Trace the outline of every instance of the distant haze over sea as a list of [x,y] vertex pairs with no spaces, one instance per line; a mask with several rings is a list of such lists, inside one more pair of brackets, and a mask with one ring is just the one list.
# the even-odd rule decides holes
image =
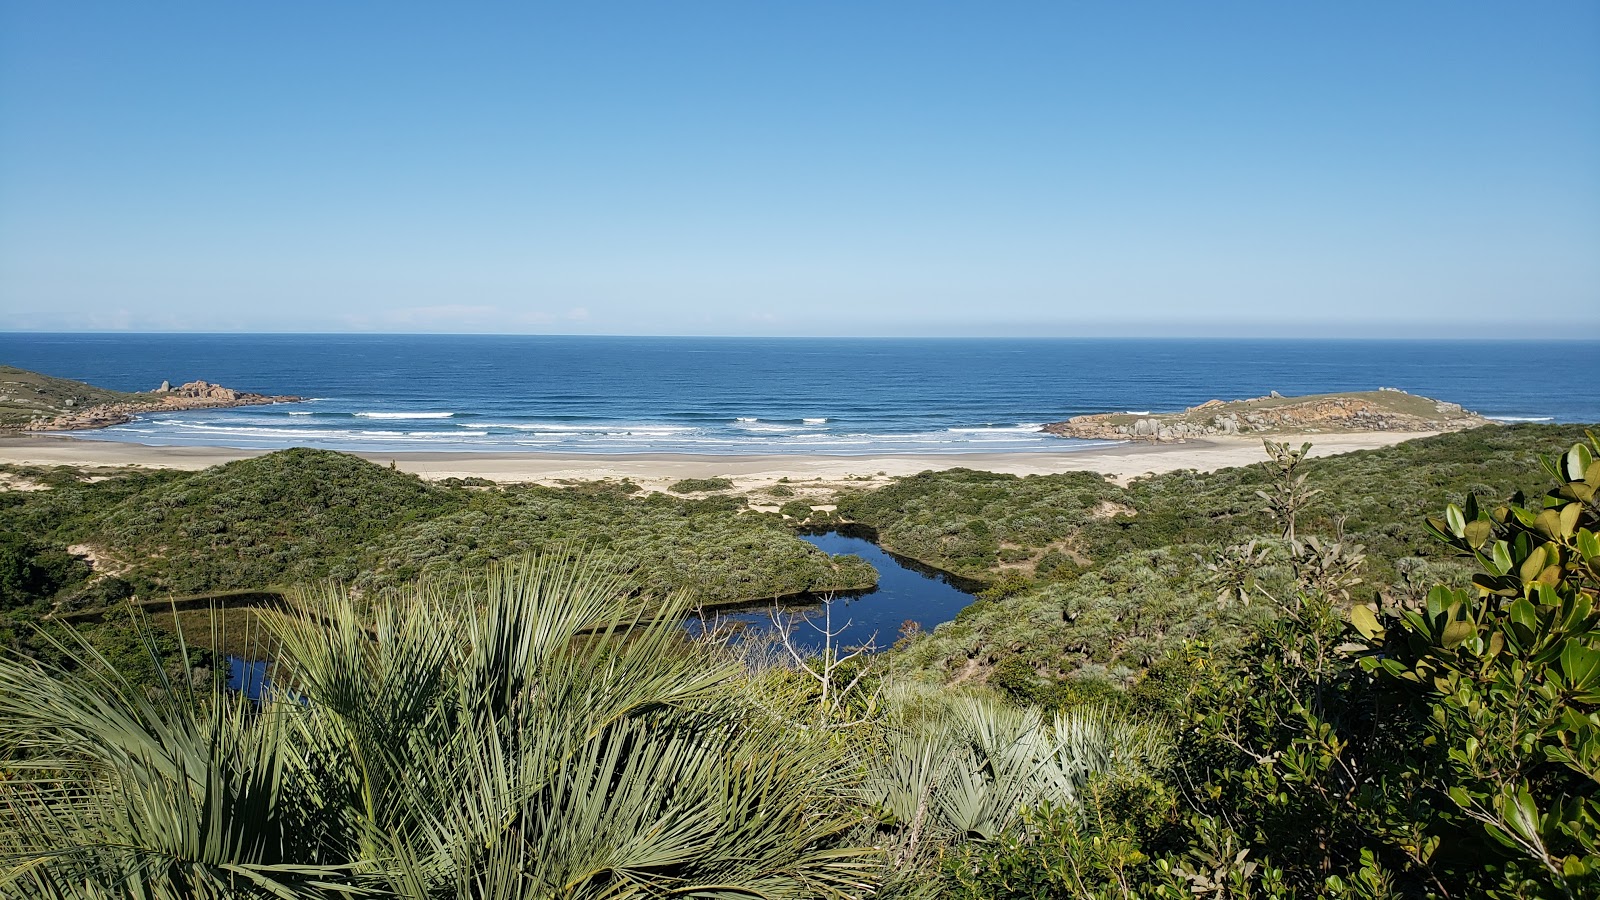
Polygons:
[[274,448],[305,446],[352,450],[875,454],[1062,450],[1087,445],[1038,433],[1038,425],[1083,413],[1133,410],[1174,411],[1212,399],[1396,388],[1448,400],[1502,421],[1600,421],[1600,396],[1584,388],[1600,381],[1600,342],[1020,339],[809,339],[544,336],[360,335],[32,334],[0,334],[0,362],[122,390],[142,390],[199,378],[244,390],[316,398],[304,404],[152,415],[126,425],[76,436],[150,444]]

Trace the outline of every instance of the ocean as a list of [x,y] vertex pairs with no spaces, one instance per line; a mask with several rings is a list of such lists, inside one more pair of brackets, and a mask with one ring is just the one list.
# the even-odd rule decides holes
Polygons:
[[155,445],[193,445],[272,449],[295,446],[371,451],[479,451],[871,454],[1058,451],[1097,445],[1041,434],[1039,425],[1086,412],[1177,410],[1209,400],[1392,387],[1458,403],[1501,421],[1600,422],[1600,342],[1042,339],[816,339],[435,335],[10,334],[0,335],[0,362],[121,390],[142,390],[199,379],[245,390],[312,398],[301,404],[146,415],[132,423],[76,436]]

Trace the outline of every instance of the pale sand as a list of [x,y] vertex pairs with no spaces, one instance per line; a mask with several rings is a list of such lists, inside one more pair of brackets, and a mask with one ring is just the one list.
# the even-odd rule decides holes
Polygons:
[[[864,456],[795,455],[585,454],[434,452],[361,453],[355,455],[430,479],[477,476],[500,482],[534,482],[553,485],[567,481],[628,478],[648,489],[660,489],[682,478],[730,477],[742,492],[768,487],[784,477],[795,483],[820,482],[830,487],[957,467],[1020,475],[1080,471],[1096,471],[1122,482],[1143,475],[1182,469],[1208,471],[1257,463],[1267,458],[1260,437],[1216,437],[1173,444],[1132,443],[1074,452],[1018,452]],[[51,435],[0,437],[0,463],[115,467],[128,466],[196,470],[269,452],[217,447],[161,447]],[[1313,457],[1381,447],[1424,436],[1429,433],[1387,433],[1279,435],[1274,440],[1313,442]]]

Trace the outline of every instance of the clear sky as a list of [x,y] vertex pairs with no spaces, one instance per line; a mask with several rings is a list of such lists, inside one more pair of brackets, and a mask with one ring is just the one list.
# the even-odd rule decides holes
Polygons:
[[353,3],[77,2],[0,0],[0,330],[367,331],[806,335],[1339,335],[1600,337],[1600,2],[1570,2],[928,2]]

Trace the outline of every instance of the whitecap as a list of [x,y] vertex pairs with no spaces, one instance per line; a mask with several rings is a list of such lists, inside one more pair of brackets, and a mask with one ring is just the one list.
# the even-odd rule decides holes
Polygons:
[[1036,435],[1040,434],[1040,425],[1028,423],[1011,426],[952,427],[947,429],[948,433],[983,435]]
[[804,425],[818,425],[825,424],[830,420],[826,417],[818,417],[814,418],[803,418],[802,421]]
[[456,414],[453,412],[355,412],[354,417],[378,419],[440,419],[451,418]]
[[1511,423],[1524,422],[1547,422],[1554,421],[1554,417],[1546,416],[1516,416],[1490,415],[1485,417],[1494,421]]

